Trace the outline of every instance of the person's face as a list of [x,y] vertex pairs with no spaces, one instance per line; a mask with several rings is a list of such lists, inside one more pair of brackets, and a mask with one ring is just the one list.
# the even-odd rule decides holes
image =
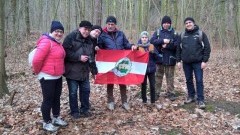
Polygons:
[[91,37],[96,38],[98,38],[101,33],[102,32],[98,29],[95,29],[90,32]]
[[64,32],[62,30],[58,29],[56,30],[51,33],[54,39],[56,39],[58,41],[62,39],[63,37]]
[[171,25],[171,24],[167,22],[168,23],[163,23],[162,25],[163,29],[169,29]]
[[149,38],[145,35],[144,34],[141,38],[141,40],[143,44],[147,43]]
[[186,21],[185,24],[185,28],[188,30],[193,30],[194,28],[194,23],[191,21]]
[[81,34],[84,38],[87,38],[90,34],[91,29],[89,28],[84,27],[80,27],[79,30]]
[[107,25],[107,30],[110,32],[114,31],[116,28],[116,24],[111,22],[108,22]]

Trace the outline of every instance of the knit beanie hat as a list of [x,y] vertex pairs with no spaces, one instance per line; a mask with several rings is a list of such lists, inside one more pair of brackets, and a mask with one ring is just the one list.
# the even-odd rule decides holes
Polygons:
[[62,24],[58,21],[52,21],[51,26],[50,33],[51,33],[56,30],[59,29],[63,31],[64,33],[64,28]]
[[168,16],[164,16],[162,19],[162,23],[160,24],[166,23],[170,23],[171,25],[172,21],[171,23],[171,18]]
[[92,26],[92,30],[98,29],[98,31],[99,29],[102,34],[102,30],[101,26],[97,25],[93,25],[95,26]]
[[142,31],[140,35],[140,38],[144,36],[147,36],[149,39],[149,33],[146,31]]
[[187,17],[186,19],[185,17],[184,23],[185,25],[186,21],[193,21],[191,22],[195,23],[195,20],[191,17]]
[[80,22],[79,27],[92,28],[92,24],[88,21],[85,20]]
[[107,24],[109,22],[117,24],[117,21],[115,17],[113,16],[108,16],[106,22]]

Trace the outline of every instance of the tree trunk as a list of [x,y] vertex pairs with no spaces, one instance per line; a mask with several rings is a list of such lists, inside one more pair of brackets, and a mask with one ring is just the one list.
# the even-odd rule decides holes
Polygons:
[[102,0],[95,0],[95,9],[94,7],[95,11],[94,16],[95,23],[96,25],[100,25],[101,27],[102,17]]
[[30,36],[30,23],[29,10],[29,0],[25,0],[25,18],[26,28],[26,32],[27,38],[29,34]]
[[234,47],[239,48],[240,51],[240,30],[239,26],[240,28],[239,21],[240,21],[239,17],[240,13],[239,14],[240,10],[239,12],[240,8],[240,2],[238,1],[233,0],[233,4],[234,8],[233,7],[234,12],[233,10],[234,16],[233,15],[234,19],[234,36],[235,34],[234,39]]
[[5,21],[4,17],[5,19],[4,8],[5,10],[4,5],[5,0],[4,2],[4,0],[0,0],[0,98],[2,98],[5,94],[9,94],[8,88],[7,87],[5,77],[6,79],[5,64],[5,46],[4,42],[5,32],[5,27],[4,25]]

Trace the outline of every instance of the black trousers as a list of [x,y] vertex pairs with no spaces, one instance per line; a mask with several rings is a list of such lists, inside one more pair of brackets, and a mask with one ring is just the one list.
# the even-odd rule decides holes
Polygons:
[[155,103],[155,72],[151,73],[146,73],[144,80],[143,84],[142,82],[141,93],[143,102],[147,102],[146,90],[147,88],[147,78],[149,79],[150,87],[150,93],[151,103]]
[[45,80],[44,78],[40,79],[41,89],[42,87],[43,101],[41,106],[41,110],[44,122],[49,123],[51,120],[51,116],[50,114],[52,109],[53,118],[54,117],[58,117],[60,114],[60,98],[62,90],[62,76],[61,78],[52,80]]

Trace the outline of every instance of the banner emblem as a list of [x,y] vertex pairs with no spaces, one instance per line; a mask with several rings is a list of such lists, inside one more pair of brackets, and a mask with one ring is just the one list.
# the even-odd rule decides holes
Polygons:
[[120,59],[116,64],[114,69],[113,70],[114,74],[118,76],[118,77],[122,77],[125,76],[131,71],[132,63],[129,58],[125,57],[125,58]]

